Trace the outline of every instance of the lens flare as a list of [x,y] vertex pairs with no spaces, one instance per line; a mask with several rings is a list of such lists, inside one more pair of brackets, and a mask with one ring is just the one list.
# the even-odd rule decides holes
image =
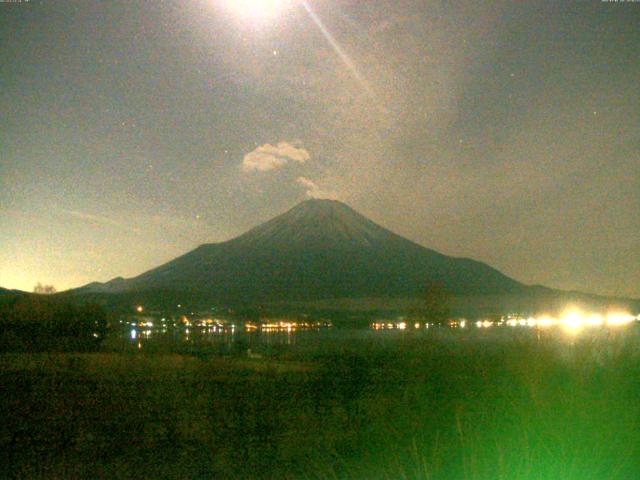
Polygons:
[[355,63],[332,34],[326,27],[320,18],[311,7],[307,1],[303,0],[302,4],[310,17],[316,25],[327,41],[331,45],[335,52],[353,76],[363,89],[371,98],[375,98],[375,95],[369,83],[361,73]]
[[291,6],[292,0],[226,0],[226,7],[244,20],[254,25],[273,21],[285,12]]

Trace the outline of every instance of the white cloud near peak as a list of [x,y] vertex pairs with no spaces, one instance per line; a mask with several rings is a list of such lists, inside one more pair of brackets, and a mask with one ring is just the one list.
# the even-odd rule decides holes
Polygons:
[[262,172],[274,170],[282,167],[291,161],[299,163],[304,163],[310,159],[310,155],[308,151],[300,146],[298,146],[298,142],[291,143],[285,142],[279,142],[277,145],[265,144],[258,147],[254,150],[244,156],[241,169],[245,172],[258,171]]
[[306,194],[309,198],[322,199],[326,199],[337,200],[338,198],[337,192],[323,189],[317,184],[312,180],[306,177],[301,177],[296,178],[296,183],[297,183],[306,189]]

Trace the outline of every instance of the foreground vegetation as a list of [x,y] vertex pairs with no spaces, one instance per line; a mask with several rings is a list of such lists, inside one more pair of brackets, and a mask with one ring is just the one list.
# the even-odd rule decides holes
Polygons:
[[0,352],[60,352],[69,351],[82,352],[97,351],[106,336],[108,324],[107,313],[98,305],[77,305],[46,295],[25,295],[0,296]]
[[0,401],[0,460],[3,478],[221,478],[492,479],[632,479],[640,474],[640,367],[636,326],[625,332],[599,332],[573,338],[554,332],[542,332],[540,337],[526,332],[474,332],[459,336],[445,329],[427,335],[383,336],[285,348],[267,358],[251,360],[239,355],[220,356],[205,348],[187,353],[41,353],[0,355],[1,396]]

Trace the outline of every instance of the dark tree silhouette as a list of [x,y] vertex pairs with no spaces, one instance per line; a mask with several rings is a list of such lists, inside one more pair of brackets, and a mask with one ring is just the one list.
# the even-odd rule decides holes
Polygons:
[[409,316],[412,321],[427,322],[431,323],[442,324],[449,320],[450,314],[450,295],[442,284],[437,282],[428,282],[425,286],[424,290],[419,302],[409,311]]
[[98,349],[104,338],[107,328],[107,315],[101,307],[92,305],[86,305],[78,306],[56,300],[55,297],[41,297],[29,295],[17,298],[0,306],[0,351],[92,351]]
[[36,286],[34,288],[33,292],[37,294],[52,294],[56,293],[56,288],[52,285],[42,285],[39,281]]

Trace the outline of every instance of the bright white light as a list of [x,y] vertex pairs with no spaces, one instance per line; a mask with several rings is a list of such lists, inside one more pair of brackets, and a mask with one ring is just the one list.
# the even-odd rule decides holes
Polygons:
[[596,314],[591,314],[593,315],[589,315],[585,320],[585,324],[586,323],[591,326],[599,326],[603,325],[604,321],[602,315]]
[[582,327],[584,323],[584,318],[580,311],[574,310],[569,310],[562,315],[561,321],[562,325],[570,331],[574,332],[578,330]]
[[620,313],[617,312],[613,313],[608,313],[606,320],[607,325],[614,326],[625,325],[634,321],[635,319],[633,316],[627,313]]
[[234,12],[244,20],[254,25],[264,23],[275,20],[279,16],[291,6],[292,0],[226,0],[225,3],[228,9]]
[[547,327],[551,326],[555,323],[554,319],[548,316],[544,316],[537,319],[537,325],[540,327]]
[[[558,318],[546,315],[538,317],[530,317],[526,319],[517,319],[513,317],[508,318],[504,323],[510,327],[523,326],[531,327],[544,328],[560,325],[566,330],[571,333],[577,333],[585,328],[591,327],[614,326],[612,327],[626,325],[640,319],[627,312],[609,312],[606,316],[595,312],[586,313],[576,308],[569,308]],[[479,327],[486,327],[489,322],[485,321],[479,321],[475,323]]]

